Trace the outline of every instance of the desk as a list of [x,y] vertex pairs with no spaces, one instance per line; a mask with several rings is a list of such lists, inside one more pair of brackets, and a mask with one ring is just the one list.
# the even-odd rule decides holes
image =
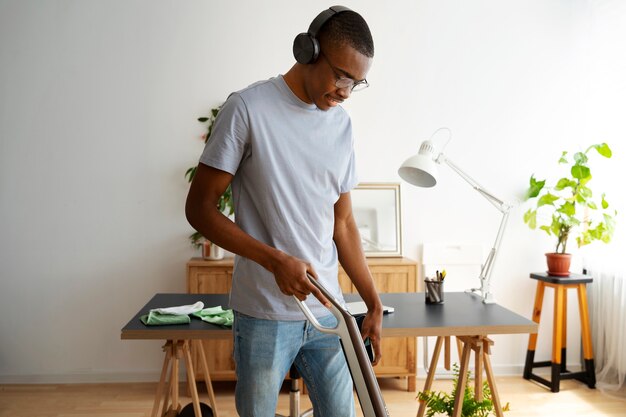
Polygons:
[[[412,337],[384,338],[381,344],[382,354],[384,358],[375,368],[376,377],[406,378],[408,391],[415,392],[417,388],[416,384],[417,368],[417,339]],[[418,263],[408,258],[370,258],[365,259],[377,289],[380,293],[393,293],[416,292],[418,281]],[[192,258],[187,262],[186,275],[186,292],[196,294],[214,294],[229,293],[232,286],[233,258],[226,258],[217,261]],[[235,363],[232,356],[233,346],[233,339],[224,339],[220,340],[201,340],[206,354],[212,381],[236,381]],[[357,293],[356,289],[342,267],[339,265],[338,280],[342,293]],[[196,378],[201,379],[203,373],[197,355],[197,349],[192,349]]]
[[[445,293],[445,304],[425,304],[424,293],[402,294],[380,294],[383,304],[395,307],[395,313],[383,317],[383,336],[438,336],[423,391],[430,390],[435,374],[436,366],[443,342],[449,342],[449,336],[456,336],[463,346],[459,348],[460,367],[459,378],[459,387],[455,398],[454,417],[460,417],[464,388],[467,382],[466,377],[471,351],[475,352],[475,394],[482,400],[482,373],[484,368],[491,391],[496,415],[502,417],[503,413],[490,363],[490,350],[493,343],[487,336],[497,334],[518,334],[537,333],[538,324],[496,304],[484,304],[478,295],[460,292]],[[425,410],[425,404],[420,402],[418,417],[423,417]],[[351,301],[351,297],[346,297],[346,301]]]
[[[390,293],[380,294],[383,304],[394,307],[396,312],[384,316],[382,337],[421,336],[438,336],[424,390],[430,389],[439,352],[445,336],[457,336],[464,344],[461,356],[461,369],[467,369],[471,350],[477,353],[477,358],[486,359],[484,362],[476,360],[480,370],[483,363],[497,408],[500,408],[495,383],[492,376],[490,363],[488,359],[489,347],[492,343],[486,336],[497,334],[520,334],[536,333],[538,328],[536,323],[496,304],[483,304],[478,296],[469,293],[445,293],[445,304],[435,305],[425,305],[424,293]],[[165,326],[144,326],[138,318],[153,308],[190,304],[201,300],[206,306],[227,305],[229,295],[223,294],[157,294],[135,315],[121,331],[121,338],[126,340],[135,339],[153,339],[173,341],[228,338],[232,337],[231,330],[193,319],[190,324]],[[346,302],[361,300],[357,294],[345,294]],[[482,379],[482,372],[476,372],[476,380]],[[465,384],[462,371],[459,383]],[[420,405],[421,416],[425,412]],[[502,416],[501,408],[496,415]]]
[[[195,377],[191,357],[190,344],[205,339],[232,338],[232,330],[211,324],[195,318],[188,324],[157,326],[146,326],[141,322],[140,317],[155,308],[192,304],[198,301],[202,301],[206,307],[220,305],[225,307],[228,303],[228,294],[212,295],[184,294],[157,294],[121,329],[121,340],[167,340],[163,347],[165,358],[152,410],[151,417],[164,416],[176,416],[179,410],[178,397],[178,361],[182,356],[187,372],[187,378],[194,408],[195,415],[199,417],[201,413]],[[211,406],[215,417],[219,416],[202,344],[197,342],[195,347],[199,350],[204,374],[204,378]],[[169,383],[167,381],[168,369],[170,369]],[[161,408],[161,399],[164,393],[163,405]]]

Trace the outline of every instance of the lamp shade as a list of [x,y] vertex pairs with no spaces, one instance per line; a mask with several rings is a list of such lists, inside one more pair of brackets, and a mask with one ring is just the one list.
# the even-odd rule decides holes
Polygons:
[[438,168],[435,159],[435,150],[433,144],[427,140],[422,143],[417,154],[407,159],[401,166],[398,171],[399,176],[405,181],[416,186],[428,188],[435,186],[437,182]]

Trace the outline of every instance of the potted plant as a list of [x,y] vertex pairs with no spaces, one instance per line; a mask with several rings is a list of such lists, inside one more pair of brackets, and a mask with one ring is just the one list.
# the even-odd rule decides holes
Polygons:
[[[431,417],[441,414],[452,416],[454,407],[455,396],[458,384],[460,370],[459,365],[455,363],[453,366],[454,379],[453,377],[453,389],[451,393],[429,391],[419,392],[417,397],[419,401],[426,403],[426,416]],[[461,416],[466,417],[486,417],[495,412],[491,392],[488,384],[485,380],[482,387],[483,401],[477,401],[471,384],[467,383],[465,388],[462,405]],[[508,402],[502,409],[502,411],[510,411]],[[470,379],[470,372],[468,369],[467,374],[468,383]]]
[[[192,245],[196,248],[202,248],[202,256],[206,259],[220,259],[224,257],[224,250],[208,240],[197,231],[196,231],[189,236]],[[219,199],[217,205],[218,210],[227,215],[232,215],[234,211],[231,186],[230,185]],[[205,123],[207,127],[207,131],[203,136],[204,144],[210,139],[213,125],[221,106],[212,108],[208,117],[201,117],[197,119],[201,123]],[[188,168],[185,174],[185,178],[191,183],[196,173],[197,166]]]
[[592,177],[589,165],[589,153],[593,150],[605,158],[611,158],[612,152],[606,142],[589,146],[584,152],[577,152],[571,155],[564,150],[558,162],[568,166],[569,172],[552,185],[546,185],[546,180],[537,180],[532,174],[525,200],[532,200],[534,206],[524,213],[524,222],[533,230],[538,228],[557,238],[554,253],[546,253],[549,274],[557,276],[569,276],[569,268],[572,254],[567,253],[567,244],[569,239],[575,237],[579,248],[596,240],[609,243],[613,234],[615,225],[614,216],[616,212],[610,210],[605,194],[600,195],[599,202],[590,185]]

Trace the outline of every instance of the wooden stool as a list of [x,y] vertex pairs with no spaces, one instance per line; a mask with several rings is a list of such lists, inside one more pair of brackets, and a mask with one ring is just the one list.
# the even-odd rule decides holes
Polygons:
[[[572,274],[568,277],[551,276],[546,273],[531,273],[530,278],[538,280],[532,319],[539,325],[541,314],[545,286],[554,288],[554,307],[553,328],[552,361],[534,362],[534,359],[538,333],[530,335],[523,377],[534,380],[549,387],[552,392],[559,392],[561,379],[576,379],[587,384],[591,388],[595,388],[595,369],[588,313],[586,284],[594,281],[590,275]],[[578,297],[581,325],[582,340],[584,359],[584,371],[572,373],[566,369],[567,304],[567,289],[576,289]],[[538,367],[551,367],[551,382],[532,373],[533,369]]]

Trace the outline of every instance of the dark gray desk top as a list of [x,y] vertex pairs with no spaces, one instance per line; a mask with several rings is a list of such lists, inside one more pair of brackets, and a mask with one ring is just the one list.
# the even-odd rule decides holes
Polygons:
[[189,339],[222,339],[232,337],[231,329],[225,328],[205,322],[196,318],[192,318],[191,323],[178,325],[152,326],[146,326],[141,322],[140,317],[148,313],[150,309],[165,307],[193,304],[198,301],[203,301],[205,308],[213,306],[222,306],[227,309],[229,294],[191,294],[183,293],[179,294],[165,293],[158,293],[122,328],[121,335],[121,339],[163,339],[167,340],[176,339],[180,340]]
[[[383,336],[388,337],[418,336],[483,335],[523,333],[536,333],[538,328],[537,324],[497,304],[485,305],[477,295],[458,292],[445,293],[445,303],[438,305],[427,305],[424,301],[424,293],[380,293],[382,303],[395,308],[395,312],[384,316],[383,323]],[[192,304],[198,301],[204,302],[205,307],[221,305],[226,308],[228,301],[228,294],[156,294],[128,323],[121,331],[121,339],[222,339],[231,337],[231,330],[207,323],[194,318],[189,325],[145,326],[138,318],[153,308]],[[346,301],[357,301],[361,298],[356,294],[345,294]]]

